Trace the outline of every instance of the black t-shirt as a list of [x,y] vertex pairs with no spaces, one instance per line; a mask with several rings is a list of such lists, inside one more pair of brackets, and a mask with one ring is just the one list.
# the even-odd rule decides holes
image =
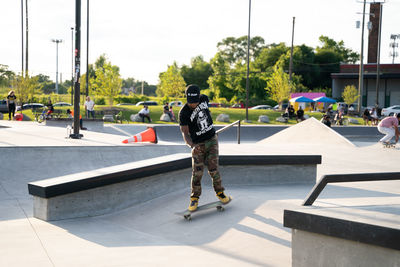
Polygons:
[[198,143],[203,142],[212,138],[215,134],[215,130],[213,126],[213,122],[208,106],[209,101],[207,95],[200,95],[199,105],[193,110],[186,104],[180,109],[179,116],[180,126],[188,126],[191,139],[192,139],[193,143]]

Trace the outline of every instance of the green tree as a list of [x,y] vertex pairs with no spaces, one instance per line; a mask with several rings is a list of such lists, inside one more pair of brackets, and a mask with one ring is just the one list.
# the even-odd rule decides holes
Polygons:
[[157,88],[156,92],[158,96],[181,97],[183,98],[186,85],[185,81],[181,74],[176,62],[175,61],[174,64],[168,67],[167,71],[163,73],[160,74],[160,82]]
[[96,78],[92,78],[90,82],[95,86],[97,94],[108,98],[110,105],[113,105],[114,97],[118,96],[120,93],[122,85],[122,80],[119,73],[119,68],[110,64],[110,62],[105,62],[102,68],[96,69]]
[[281,57],[283,55],[287,54],[287,52],[291,50],[284,44],[286,43],[280,43],[278,44],[271,44],[266,47],[262,49],[258,57],[255,58],[254,63],[254,67],[260,71],[261,72],[267,72],[267,71],[271,73],[273,72],[273,68],[274,66]]
[[[231,66],[237,63],[243,63],[246,61],[247,53],[247,36],[243,36],[238,38],[232,37],[228,37],[224,39],[220,42],[217,45],[218,50],[221,54],[227,61]],[[250,50],[249,48],[250,60],[258,57],[265,46],[264,45],[265,42],[263,38],[258,36],[256,36],[250,39]]]
[[0,86],[8,86],[10,85],[12,80],[15,76],[15,73],[8,69],[9,67],[6,65],[0,64]]
[[347,85],[344,89],[343,93],[342,94],[343,101],[348,105],[350,105],[354,103],[359,97],[358,91],[354,85]]
[[234,88],[232,86],[234,77],[232,75],[229,63],[225,58],[221,52],[217,52],[215,56],[211,60],[210,64],[214,74],[210,76],[208,80],[208,84],[210,85],[210,89],[211,93],[209,96],[211,98],[222,98],[231,99],[235,94]]
[[212,75],[213,71],[211,64],[205,61],[204,60],[202,56],[198,56],[191,59],[191,64],[190,66],[184,65],[181,67],[181,72],[182,76],[184,79],[186,84],[196,84],[198,85],[200,89],[205,89],[209,88],[208,82],[208,78]]
[[335,52],[339,55],[340,62],[347,63],[352,63],[352,64],[356,63],[359,59],[359,54],[345,47],[344,44],[343,40],[337,42],[330,38],[326,36],[320,35],[319,39],[321,46],[316,48],[317,54],[321,50],[330,50]]
[[282,67],[278,66],[274,66],[274,71],[270,78],[269,79],[268,77],[266,90],[268,91],[272,99],[280,104],[285,100],[289,98],[290,97],[291,87],[289,79],[289,75],[283,71]]
[[42,91],[41,89],[42,85],[38,82],[39,78],[38,76],[30,77],[29,74],[24,75],[26,76],[17,75],[15,79],[13,80],[12,85],[18,98],[17,100],[21,105],[34,99],[35,94],[39,94],[43,92]]

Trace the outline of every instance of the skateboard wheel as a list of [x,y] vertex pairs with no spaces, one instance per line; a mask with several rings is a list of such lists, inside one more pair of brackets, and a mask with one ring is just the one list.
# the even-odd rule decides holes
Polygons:
[[185,215],[184,218],[189,221],[191,221],[191,215]]
[[220,206],[217,206],[217,210],[221,212],[224,211],[224,207]]

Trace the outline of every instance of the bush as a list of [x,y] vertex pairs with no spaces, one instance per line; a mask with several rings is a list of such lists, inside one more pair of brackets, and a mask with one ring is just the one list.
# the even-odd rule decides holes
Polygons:
[[134,104],[141,101],[146,101],[150,99],[147,96],[143,95],[133,95],[131,96],[119,96],[114,98],[114,100],[118,103],[130,103]]
[[106,103],[104,97],[97,97],[95,100],[95,104],[98,105],[105,105]]

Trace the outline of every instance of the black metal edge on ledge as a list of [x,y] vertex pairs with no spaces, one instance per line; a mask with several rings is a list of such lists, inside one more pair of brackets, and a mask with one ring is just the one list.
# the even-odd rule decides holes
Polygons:
[[191,167],[191,157],[180,159],[132,169],[119,172],[110,173],[91,177],[86,179],[47,186],[40,186],[30,183],[28,185],[29,194],[44,198],[48,198],[71,193],[82,191],[99,187],[132,180],[139,178],[145,177],[178,170]]
[[400,172],[385,172],[381,173],[364,173],[342,174],[334,174],[324,175],[312,189],[304,201],[302,205],[305,206],[311,206],[315,201],[328,183],[352,182],[367,181],[373,181],[396,180],[400,180]]
[[[82,191],[99,187],[132,180],[139,178],[160,174],[192,167],[191,166],[191,157],[189,156],[183,159],[173,160],[123,171],[94,176],[89,178],[46,186],[41,186],[34,183],[28,183],[28,190],[29,194],[45,198],[49,198],[71,193]],[[286,164],[290,165],[307,164],[321,164],[321,155],[220,155],[219,160],[221,165],[282,165]]]
[[304,212],[289,210],[284,210],[284,227],[330,236],[363,243],[398,250],[400,250],[400,230],[381,226],[368,224],[359,222],[317,215]]
[[287,164],[294,165],[321,164],[322,159],[321,155],[220,155],[219,160],[220,165],[283,165]]

